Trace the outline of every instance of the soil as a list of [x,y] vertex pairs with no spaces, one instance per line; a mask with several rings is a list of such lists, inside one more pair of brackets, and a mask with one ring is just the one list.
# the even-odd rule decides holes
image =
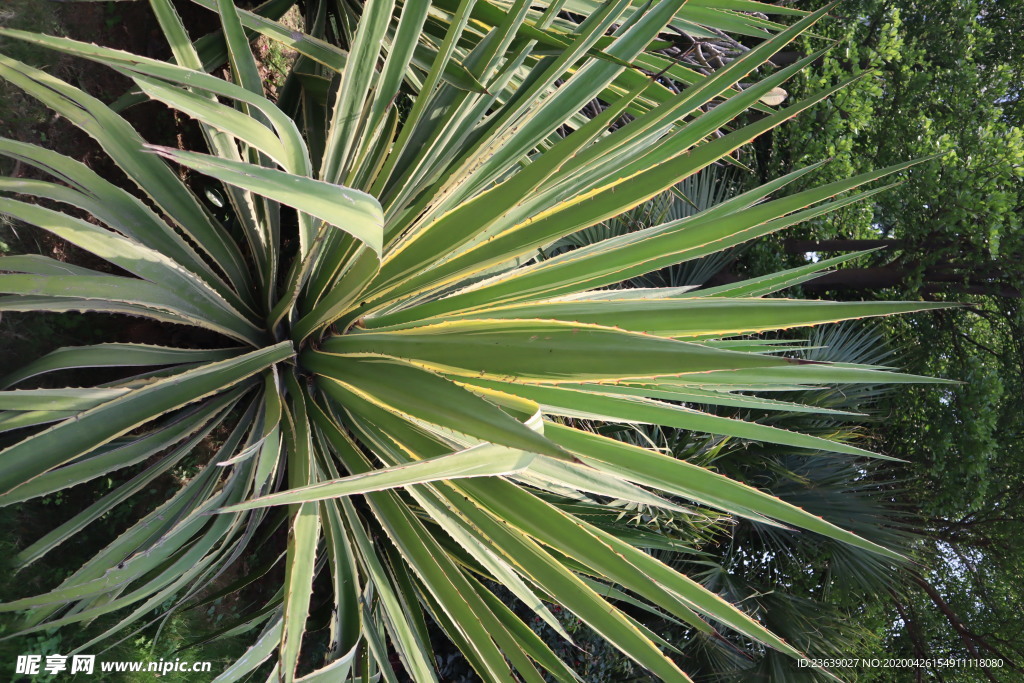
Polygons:
[[[170,52],[148,3],[139,1],[54,3],[50,0],[39,0],[45,5],[55,6],[55,33],[75,39],[159,59],[169,59]],[[112,102],[131,87],[130,81],[110,69],[88,61],[55,54],[43,68],[105,102]],[[45,145],[86,163],[103,163],[97,157],[102,156],[97,147],[88,137],[56,116],[47,116],[24,130],[13,129],[3,132],[18,139]],[[125,116],[147,140],[173,142],[176,138],[175,122],[162,115],[157,115],[150,104],[128,109]],[[212,29],[216,15],[190,2],[177,2],[176,6],[191,35],[196,38]],[[8,22],[17,29],[25,18],[14,16]],[[21,175],[28,175],[29,171],[22,170]]]

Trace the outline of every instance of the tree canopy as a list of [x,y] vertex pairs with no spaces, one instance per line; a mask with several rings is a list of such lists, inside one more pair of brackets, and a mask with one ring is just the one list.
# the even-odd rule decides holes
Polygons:
[[[1011,37],[1023,34],[1024,2],[987,0],[862,0],[839,5],[836,20],[793,49],[807,55],[828,39],[840,42],[792,87],[793,96],[840,81],[852,71],[864,76],[808,117],[777,133],[772,145],[761,147],[760,171],[765,177],[825,158],[832,159],[822,172],[839,178],[879,165],[934,155],[901,184],[877,196],[873,204],[857,204],[807,224],[742,259],[739,265],[756,270],[780,259],[793,264],[860,250],[871,250],[850,266],[805,285],[805,291],[823,298],[858,296],[868,299],[915,298],[966,302],[964,308],[884,324],[901,368],[959,381],[944,388],[916,387],[880,406],[885,418],[874,428],[891,452],[906,458],[906,489],[895,501],[917,510],[923,536],[919,550],[927,568],[907,578],[909,591],[893,601],[897,611],[884,629],[888,651],[914,656],[1002,656],[1019,667],[1024,659],[1017,607],[1022,604],[1019,535],[1024,484],[1024,405],[1021,292],[1024,287],[1024,112],[1020,100],[1024,55]],[[946,671],[949,680],[966,680]]]

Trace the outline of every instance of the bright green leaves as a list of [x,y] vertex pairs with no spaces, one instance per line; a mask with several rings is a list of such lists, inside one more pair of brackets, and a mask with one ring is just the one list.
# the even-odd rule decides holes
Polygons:
[[332,338],[324,343],[323,350],[338,355],[378,355],[396,358],[455,375],[513,381],[550,383],[618,379],[785,365],[790,362],[785,359],[728,352],[693,344],[596,325],[556,320],[485,320],[447,322],[388,332],[371,332]]
[[[289,534],[285,566],[283,624],[279,648],[279,667],[284,674],[284,680],[290,680],[295,676],[312,598],[312,588],[321,520],[315,503],[300,501],[289,509]],[[297,381],[289,374],[288,387],[292,396],[291,410],[284,413],[284,438],[288,461],[288,485],[292,490],[310,485],[317,479],[314,459],[312,426],[307,415],[308,407]]]
[[[704,536],[658,537],[624,513],[624,504],[698,520],[725,514],[805,529],[897,562],[900,556],[794,506],[692,463],[592,433],[620,423],[657,425],[789,449],[813,457],[876,456],[854,445],[778,427],[772,417],[816,408],[755,394],[849,383],[927,381],[878,367],[802,361],[801,346],[762,333],[935,307],[921,302],[849,303],[760,298],[804,281],[843,258],[711,289],[620,287],[631,278],[716,252],[870,197],[882,188],[860,188],[913,162],[771,200],[771,194],[819,167],[814,165],[681,219],[664,221],[546,258],[560,239],[639,205],[710,164],[734,162],[734,150],[825,97],[823,92],[776,112],[759,101],[803,66],[774,69],[764,63],[828,11],[810,14],[785,30],[750,13],[774,9],[753,0],[496,2],[489,0],[342,3],[307,0],[303,32],[275,21],[292,3],[274,0],[249,13],[228,0],[194,0],[219,15],[221,31],[193,44],[169,0],[153,0],[175,64],[56,37],[0,32],[105,65],[135,81],[140,97],[161,102],[198,122],[210,153],[148,145],[112,107],[37,69],[0,57],[0,74],[94,137],[140,191],[131,193],[74,160],[23,142],[0,140],[0,152],[50,177],[0,179],[0,211],[87,250],[110,264],[95,269],[25,254],[0,261],[0,311],[111,312],[202,329],[193,349],[125,342],[61,348],[10,373],[0,389],[0,431],[16,438],[0,455],[0,504],[12,504],[109,477],[114,487],[21,551],[19,565],[35,562],[120,506],[131,505],[138,521],[51,592],[6,606],[31,609],[25,633],[120,614],[101,640],[169,605],[188,604],[246,555],[261,560],[260,581],[242,580],[236,588],[258,597],[256,608],[220,635],[251,632],[254,645],[217,680],[238,680],[265,665],[278,680],[435,680],[428,620],[440,626],[485,680],[572,681],[576,674],[485,583],[496,580],[557,631],[564,631],[547,605],[556,602],[662,680],[687,680],[662,641],[632,614],[661,614],[703,635],[722,627],[792,656],[800,654],[746,613],[644,551],[651,547],[692,549]],[[667,26],[702,36],[725,30],[765,40],[709,77],[672,68],[659,53]],[[301,54],[274,102],[266,97],[250,42],[258,33]],[[138,495],[187,460],[197,468],[161,506],[146,505]],[[123,379],[82,387],[59,384],[72,371],[90,380],[97,369]],[[308,629],[324,623],[332,646],[311,657]],[[201,186],[181,180],[177,166],[205,175]],[[277,590],[259,591],[268,576],[284,577]]]
[[806,301],[779,299],[656,298],[652,297],[642,299],[617,298],[613,300],[544,302],[489,308],[470,314],[446,316],[448,320],[480,318],[495,320],[520,319],[551,319],[611,327],[665,337],[679,338],[709,336],[718,337],[834,322],[858,318],[941,308],[944,304],[869,302],[847,303],[824,301]]
[[223,360],[239,355],[243,349],[189,349],[133,344],[106,343],[91,346],[63,347],[32,362],[3,378],[3,385],[7,387],[40,374],[68,369],[90,367],[119,367],[177,365]]
[[221,512],[234,512],[268,506],[309,502],[431,482],[471,477],[506,475],[513,474],[526,468],[534,458],[529,454],[485,444],[461,452],[436,458],[369,472],[310,486],[294,488],[287,492],[264,497],[222,509]]
[[251,191],[297,209],[357,238],[380,255],[383,245],[383,216],[378,202],[372,197],[359,191],[310,178],[252,165],[174,149],[151,147],[150,149],[167,158],[228,183]]
[[52,468],[63,464],[98,447],[164,413],[189,404],[243,381],[260,371],[293,355],[290,343],[284,342],[273,346],[228,360],[208,364],[134,390],[91,408],[66,421],[30,437],[0,452],[5,464],[0,480],[0,491],[6,493]]
[[302,365],[323,378],[321,388],[341,406],[350,406],[358,412],[361,401],[369,402],[406,419],[425,422],[488,442],[522,450],[563,458],[567,456],[563,451],[546,440],[540,434],[477,395],[433,373],[405,363],[370,357],[356,358],[308,352],[301,359]]
[[623,422],[660,425],[693,431],[703,432],[815,450],[831,451],[864,456],[875,456],[869,451],[818,437],[727,417],[705,413],[687,407],[641,397],[617,395],[616,386],[586,385],[571,388],[536,385],[512,387],[505,383],[467,378],[468,383],[489,388],[516,392],[519,396],[538,402],[546,414],[608,422]]
[[93,137],[141,190],[157,203],[186,235],[220,265],[236,290],[247,291],[251,280],[239,247],[228,237],[224,228],[213,220],[175,174],[159,159],[143,151],[143,140],[130,125],[98,100],[42,71],[0,56],[0,75],[48,105]]
[[548,425],[551,439],[580,455],[585,463],[590,464],[603,471],[648,486],[668,492],[748,518],[757,519],[767,516],[897,559],[902,559],[895,554],[767,494],[701,467],[653,451],[560,425]]

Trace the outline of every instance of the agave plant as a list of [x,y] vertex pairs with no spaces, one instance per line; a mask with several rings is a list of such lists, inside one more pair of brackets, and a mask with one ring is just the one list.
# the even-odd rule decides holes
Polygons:
[[[575,3],[367,2],[347,19],[310,2],[309,35],[235,8],[231,0],[195,0],[220,16],[222,41],[191,42],[168,0],[151,2],[175,56],[172,64],[66,39],[2,30],[0,34],[99,62],[131,78],[141,94],[195,118],[208,141],[206,152],[150,146],[109,105],[42,71],[0,56],[0,74],[91,135],[138,189],[133,193],[75,161],[34,145],[2,139],[0,152],[53,178],[1,180],[0,211],[90,252],[111,265],[96,270],[30,254],[2,260],[0,311],[84,311],[135,317],[202,330],[214,341],[178,347],[119,342],[62,348],[24,365],[3,381],[0,422],[10,444],[1,454],[0,501],[7,506],[111,475],[120,485],[20,552],[15,562],[27,568],[119,505],[137,501],[155,478],[204,452],[196,472],[53,590],[2,605],[25,614],[18,635],[105,619],[111,625],[81,648],[143,626],[178,606],[194,604],[252,553],[268,562],[236,585],[283,576],[275,593],[221,634],[252,633],[252,646],[218,681],[238,680],[262,665],[274,680],[370,678],[436,680],[427,621],[442,629],[484,680],[574,680],[576,674],[487,587],[497,583],[568,638],[548,606],[557,604],[663,680],[687,680],[653,633],[617,605],[622,600],[655,607],[706,635],[725,628],[797,658],[799,652],[735,606],[645,552],[645,536],[610,532],[574,511],[573,502],[611,499],[688,514],[679,498],[739,516],[806,529],[897,562],[899,555],[791,505],[699,466],[581,428],[585,423],[649,423],[778,444],[815,453],[873,454],[849,444],[703,412],[687,404],[736,405],[791,411],[794,405],[746,395],[747,391],[909,378],[877,368],[837,366],[787,357],[753,332],[930,308],[930,304],[803,301],[762,297],[810,277],[825,263],[695,293],[674,288],[602,289],[671,264],[696,259],[870,196],[864,186],[908,164],[769,201],[770,195],[815,165],[702,211],[535,262],[537,250],[649,200],[831,94],[827,91],[777,111],[757,103],[816,56],[738,88],[767,59],[824,15],[824,9],[778,32],[710,76],[693,77],[674,92],[648,73],[661,32],[696,15],[750,23],[732,11],[763,6],[742,0]],[[280,106],[265,98],[246,30],[285,41],[302,53],[288,85],[297,95]],[[223,207],[215,210],[174,170],[178,165],[222,185]],[[70,368],[106,368],[120,378],[86,387],[62,386],[59,373]],[[329,629],[328,645],[313,653],[308,630]],[[210,75],[219,45],[231,78]],[[578,113],[597,97],[606,105],[592,120]],[[577,22],[558,16],[571,3]]]

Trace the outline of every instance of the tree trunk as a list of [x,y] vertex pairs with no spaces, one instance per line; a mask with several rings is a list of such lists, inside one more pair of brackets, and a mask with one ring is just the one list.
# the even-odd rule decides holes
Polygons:
[[[804,284],[805,290],[818,292],[830,290],[876,291],[893,288],[906,288],[913,271],[900,264],[893,263],[886,266],[841,269],[828,272]],[[968,294],[997,296],[1005,298],[1020,298],[1022,293],[1019,288],[999,282],[981,280],[972,276],[944,273],[930,276],[926,275],[919,294],[937,294],[941,293],[966,295]]]
[[806,290],[849,290],[872,291],[902,286],[910,273],[902,267],[883,266],[866,268],[848,268],[827,272],[803,285]]
[[857,251],[882,247],[895,248],[903,248],[906,244],[905,240],[889,239],[841,239],[819,240],[806,240],[788,239],[783,242],[785,252],[790,253],[823,252],[838,252]]

